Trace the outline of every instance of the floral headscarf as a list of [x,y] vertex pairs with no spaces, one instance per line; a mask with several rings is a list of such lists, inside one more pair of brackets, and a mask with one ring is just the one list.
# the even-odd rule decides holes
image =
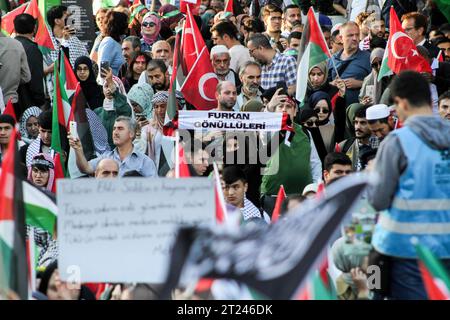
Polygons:
[[149,12],[143,17],[142,24],[146,22],[151,22],[155,23],[155,32],[151,35],[145,33],[144,31],[144,27],[142,25],[141,29],[141,33],[142,37],[143,38],[145,43],[149,45],[153,44],[158,38],[160,30],[161,30],[161,22],[158,16],[153,12]]

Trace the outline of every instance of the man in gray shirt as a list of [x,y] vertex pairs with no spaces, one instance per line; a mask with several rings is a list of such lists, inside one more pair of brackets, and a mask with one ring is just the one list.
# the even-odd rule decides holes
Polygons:
[[116,147],[114,150],[103,153],[100,157],[87,161],[84,155],[80,140],[69,135],[69,142],[71,147],[75,150],[76,158],[76,163],[80,172],[90,175],[93,175],[100,161],[106,158],[116,160],[119,164],[119,176],[123,176],[125,172],[135,170],[145,177],[155,177],[157,176],[155,164],[149,157],[142,153],[134,150],[133,141],[135,137],[136,127],[136,122],[131,118],[123,116],[119,116],[114,123],[113,132],[113,142]]

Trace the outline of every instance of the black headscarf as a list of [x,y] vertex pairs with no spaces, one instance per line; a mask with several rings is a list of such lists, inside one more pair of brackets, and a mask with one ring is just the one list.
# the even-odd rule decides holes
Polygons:
[[319,157],[323,164],[323,161],[328,152],[327,152],[322,136],[318,127],[307,127],[303,124],[312,117],[316,117],[318,120],[318,112],[310,108],[302,108],[300,111],[299,121],[302,126],[303,131],[308,135],[308,131],[310,133],[313,139]]
[[314,109],[318,102],[322,100],[326,100],[328,107],[328,111],[329,109],[328,115],[326,119],[321,121],[319,119],[318,124],[319,126],[327,124],[329,121],[329,117],[331,116],[332,110],[332,106],[330,97],[327,92],[320,91],[316,91],[310,96],[309,101],[309,108]]
[[[90,58],[86,56],[81,56],[75,61],[74,70],[76,77],[79,82],[84,94],[89,107],[89,108],[93,110],[103,105],[104,96],[101,87],[97,84],[95,74],[93,67],[92,62]],[[77,67],[81,64],[84,64],[88,66],[89,70],[89,78],[85,81],[80,81],[76,72]]]

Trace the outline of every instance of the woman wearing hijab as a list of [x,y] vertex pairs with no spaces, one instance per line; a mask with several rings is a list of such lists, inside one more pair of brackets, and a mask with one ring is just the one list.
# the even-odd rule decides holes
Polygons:
[[141,34],[141,52],[151,52],[152,46],[157,40],[160,40],[159,34],[161,27],[161,22],[158,16],[153,12],[148,12],[144,17],[142,21]]
[[355,278],[361,278],[361,273],[364,273],[367,267],[368,255],[371,249],[371,245],[361,241],[347,242],[347,238],[343,237],[335,241],[331,249],[334,264],[342,273],[336,280],[336,292],[339,299],[344,300],[363,300],[368,299],[369,289],[368,291],[366,280],[355,282]]
[[389,79],[385,77],[380,81],[378,81],[378,76],[383,58],[385,50],[381,48],[375,48],[371,53],[370,57],[370,61],[372,70],[370,74],[364,79],[360,92],[359,99],[362,104],[366,106],[374,105],[379,104],[383,93],[387,87]]
[[308,74],[307,86],[307,90],[305,96],[306,105],[310,97],[314,92],[321,91],[328,93],[331,97],[332,95],[331,91],[332,89],[327,81],[328,77],[328,67],[326,61],[317,64],[310,67]]
[[327,151],[327,153],[333,151],[335,146],[336,139],[335,138],[335,127],[334,122],[330,120],[332,113],[332,109],[331,100],[329,96],[326,92],[321,91],[317,91],[313,93],[309,99],[309,108],[317,112],[318,119],[317,124],[318,127]]
[[97,84],[92,62],[90,58],[85,56],[80,56],[75,62],[74,69],[76,77],[79,82],[89,108],[93,110],[98,107],[102,106],[103,100],[104,98],[101,87]]
[[52,191],[55,180],[54,165],[54,161],[52,157],[47,154],[40,153],[34,156],[30,166],[28,168],[28,175],[27,179],[35,186],[49,191]]
[[171,4],[166,4],[161,6],[158,12],[161,17],[161,26],[160,35],[163,39],[167,39],[174,35],[174,31],[180,20],[183,19],[183,14],[179,11],[177,7]]
[[311,136],[314,142],[319,157],[323,163],[324,158],[328,154],[328,150],[327,150],[319,128],[319,120],[318,111],[308,108],[302,108],[300,111],[299,121],[301,125],[303,130],[307,136]]
[[22,139],[26,144],[30,144],[33,140],[37,138],[39,134],[38,116],[43,112],[40,108],[34,106],[26,109],[22,115],[20,121],[20,132]]
[[139,152],[145,153],[147,148],[147,139],[141,139],[141,128],[143,128],[149,124],[149,120],[152,119],[152,100],[154,93],[152,86],[146,83],[142,83],[140,84],[135,84],[130,90],[128,94],[128,98],[133,109],[136,121],[139,125],[136,133],[136,137],[133,143]]
[[68,283],[61,281],[60,274],[58,268],[58,264],[56,259],[47,266],[42,274],[40,283],[38,289],[38,291],[46,295],[49,300],[96,300],[94,295],[86,286],[82,285],[79,288],[71,286],[68,286]]
[[142,25],[141,24],[144,16],[149,12],[148,8],[140,3],[139,4],[130,6],[130,10],[131,14],[130,21],[128,28],[130,32],[129,36],[136,36],[140,38],[141,36],[141,29]]

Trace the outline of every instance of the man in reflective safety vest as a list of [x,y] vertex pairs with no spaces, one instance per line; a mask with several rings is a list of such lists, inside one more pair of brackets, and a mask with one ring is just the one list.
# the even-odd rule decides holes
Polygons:
[[448,270],[450,270],[450,123],[433,114],[431,106],[431,97],[428,83],[423,76],[416,72],[406,71],[397,76],[391,83],[391,92],[399,118],[405,124],[403,128],[391,132],[381,144],[375,162],[375,170],[381,179],[369,192],[370,202],[377,211],[386,210],[381,213],[373,235],[372,244],[377,252],[389,257],[389,266],[385,274],[389,288],[386,297],[394,299],[428,299],[418,267],[416,252],[411,240],[415,238],[424,246],[428,247],[435,255],[441,259]]

